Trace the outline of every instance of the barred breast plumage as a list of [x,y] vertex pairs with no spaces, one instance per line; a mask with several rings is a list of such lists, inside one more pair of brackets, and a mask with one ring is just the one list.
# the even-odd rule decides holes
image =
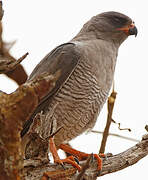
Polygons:
[[[45,109],[44,113],[44,118],[42,118],[42,124],[44,125],[42,129],[40,129],[40,136],[46,139],[49,135],[51,124],[54,120],[54,127],[55,125],[57,130],[57,128],[62,127],[62,129],[55,135],[54,139],[57,146],[62,143],[67,142],[87,130],[93,127],[97,119],[97,117],[102,107],[105,102],[112,82],[114,70],[115,60],[113,64],[112,59],[116,57],[116,51],[111,55],[114,57],[108,56],[107,60],[103,58],[105,57],[100,53],[94,60],[92,55],[92,62],[87,57],[88,53],[95,53],[97,50],[100,51],[100,47],[95,45],[98,42],[94,42],[91,46],[87,44],[87,42],[83,43],[77,42],[73,42],[75,47],[74,47],[76,52],[78,48],[80,53],[84,56],[80,56],[77,64],[74,70],[64,84],[60,88],[57,93],[53,96]],[[106,44],[106,46],[104,46],[104,50],[107,54],[108,49]],[[97,58],[101,58],[99,63],[96,62]],[[94,67],[94,62],[95,64],[96,67]],[[85,53],[87,49],[87,54]],[[103,73],[103,78],[101,77]],[[105,84],[102,86],[103,82]],[[102,78],[102,80],[99,79]]]
[[[79,63],[72,74],[69,78],[68,80],[62,87],[55,97],[53,98],[51,103],[49,109],[51,108],[52,109],[55,105],[54,111],[51,118],[55,119],[57,123],[57,127],[62,127],[62,128],[59,133],[58,132],[55,136],[55,142],[58,146],[61,142],[68,141],[72,139],[87,130],[93,127],[96,121],[98,114],[100,111],[107,97],[108,93],[102,90],[99,86],[96,78],[94,74],[93,76],[91,65],[87,63],[89,62],[80,61]],[[49,113],[48,109],[47,114]]]

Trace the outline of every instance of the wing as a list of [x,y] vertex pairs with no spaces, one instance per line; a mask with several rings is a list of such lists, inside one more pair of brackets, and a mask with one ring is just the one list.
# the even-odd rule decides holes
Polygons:
[[77,65],[80,58],[80,54],[76,48],[76,45],[73,43],[66,43],[57,47],[46,56],[35,68],[29,77],[28,81],[29,81],[39,76],[40,74],[45,73],[53,74],[58,70],[60,70],[61,74],[58,80],[57,81],[55,86],[52,91],[45,96],[41,101],[32,115],[29,120],[26,121],[21,132],[21,137],[25,135],[33,121],[34,116],[39,112],[46,109],[50,103],[53,96],[57,93],[60,88],[66,81],[69,77]]

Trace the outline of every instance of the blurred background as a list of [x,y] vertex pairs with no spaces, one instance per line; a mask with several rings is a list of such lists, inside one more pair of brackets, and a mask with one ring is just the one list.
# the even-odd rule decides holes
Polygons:
[[[117,125],[113,124],[111,125],[110,132],[140,140],[141,138],[146,132],[144,128],[146,124],[148,124],[147,104],[148,96],[148,62],[148,22],[147,20],[148,14],[146,1],[130,1],[126,0],[122,1],[114,0],[74,0],[64,0],[60,1],[56,0],[46,0],[42,1],[36,0],[8,0],[3,2],[4,14],[3,21],[3,37],[5,42],[16,41],[15,45],[11,49],[11,54],[17,59],[27,52],[29,52],[29,54],[22,64],[29,75],[42,58],[55,47],[72,39],[79,31],[85,22],[95,15],[107,11],[117,11],[125,14],[132,18],[138,29],[138,37],[131,36],[124,42],[120,48],[118,58],[115,75],[115,90],[118,94],[115,104],[113,115],[114,120],[121,123],[121,128],[129,128],[133,131],[120,131]],[[121,171],[100,177],[99,179],[108,180],[122,180],[132,178],[135,180],[139,180],[142,175],[146,177],[147,173],[148,156],[136,164]],[[102,135],[89,132],[91,133],[84,134],[71,141],[71,145],[75,148],[88,153],[98,153],[102,137]],[[106,147],[106,151],[115,154],[119,153],[133,146],[136,142],[126,140],[116,137],[109,136]],[[0,90],[4,91],[8,93],[12,92],[17,88],[17,84],[3,75],[0,75]],[[107,107],[106,103],[93,130],[103,131],[105,126],[107,115]]]

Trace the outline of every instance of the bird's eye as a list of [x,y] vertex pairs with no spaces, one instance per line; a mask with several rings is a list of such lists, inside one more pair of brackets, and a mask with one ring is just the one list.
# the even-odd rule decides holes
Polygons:
[[128,26],[131,28],[133,28],[135,25],[135,23],[133,22]]

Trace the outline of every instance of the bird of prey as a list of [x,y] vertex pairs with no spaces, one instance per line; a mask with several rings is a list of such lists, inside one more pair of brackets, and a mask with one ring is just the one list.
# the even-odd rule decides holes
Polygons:
[[22,138],[26,134],[33,121],[34,117],[41,112],[42,120],[42,125],[38,129],[39,136],[45,139],[48,137],[51,130],[51,124],[53,124],[55,130],[62,127],[59,132],[55,134],[54,139],[55,146],[71,153],[71,150],[67,150],[67,146],[64,144],[86,131],[92,129],[103,106],[107,99],[113,80],[119,46],[126,40],[129,35],[137,35],[137,29],[132,19],[125,15],[117,12],[110,11],[102,13],[93,17],[85,24],[77,35],[70,41],[57,47],[44,57],[35,68],[29,77],[28,81],[32,80],[44,73],[55,74],[59,69],[61,73],[53,90],[44,97],[32,115],[30,119],[27,120],[21,133]]

